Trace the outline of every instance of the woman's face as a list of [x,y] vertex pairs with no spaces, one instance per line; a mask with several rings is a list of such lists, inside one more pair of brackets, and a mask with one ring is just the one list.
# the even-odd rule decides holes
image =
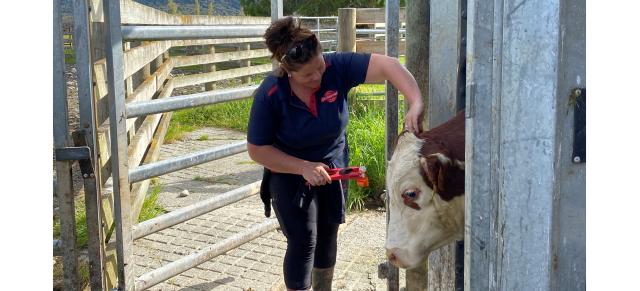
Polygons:
[[301,66],[298,70],[290,72],[292,80],[298,84],[309,88],[314,90],[319,88],[321,83],[323,73],[325,72],[325,64],[324,59],[321,53],[309,60],[309,62]]

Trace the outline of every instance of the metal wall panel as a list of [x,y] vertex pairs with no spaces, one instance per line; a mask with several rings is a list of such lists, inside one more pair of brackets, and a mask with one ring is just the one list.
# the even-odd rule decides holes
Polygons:
[[572,165],[570,151],[572,135],[572,111],[567,108],[571,86],[578,86],[584,78],[584,1],[575,0],[561,3],[557,1],[533,2],[505,1],[470,1],[468,65],[467,160],[466,236],[467,242],[466,290],[584,290],[584,165]]

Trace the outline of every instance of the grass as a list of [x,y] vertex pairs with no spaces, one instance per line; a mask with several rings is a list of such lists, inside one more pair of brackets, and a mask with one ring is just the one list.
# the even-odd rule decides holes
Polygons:
[[[182,139],[187,132],[190,132],[202,127],[222,127],[246,132],[249,113],[252,102],[249,98],[235,101],[222,103],[201,107],[176,111],[173,115],[165,139],[166,142],[171,142]],[[201,136],[199,140],[203,140]]]
[[138,218],[138,222],[146,221],[155,217],[163,214],[167,212],[162,206],[157,203],[158,196],[161,191],[161,185],[154,179],[152,182],[152,186],[151,193],[148,194],[143,203],[142,209]]
[[68,64],[75,64],[75,54],[74,50],[69,48],[65,48],[64,51],[65,63]]
[[[88,238],[87,235],[86,214],[84,201],[83,199],[75,202],[75,211],[76,233],[76,246],[81,249],[86,247]],[[59,218],[55,218],[53,225],[53,234],[54,238],[60,238],[61,229],[60,222]]]
[[[357,101],[350,104],[350,119],[347,132],[350,152],[350,164],[353,166],[365,166],[367,170],[366,172],[369,179],[369,187],[363,188],[358,186],[352,181],[350,182],[349,193],[347,204],[348,210],[362,210],[368,201],[379,201],[376,197],[383,192],[385,185],[385,162],[384,158],[385,144],[385,114],[384,103],[380,104],[372,104],[368,102],[363,102]],[[382,85],[361,85],[356,89],[367,90],[376,90],[376,86]],[[403,103],[399,102],[399,124],[403,124]],[[356,95],[353,91],[349,95]]]
[[209,140],[209,136],[207,135],[203,135],[199,137],[198,140],[201,141],[205,141]]

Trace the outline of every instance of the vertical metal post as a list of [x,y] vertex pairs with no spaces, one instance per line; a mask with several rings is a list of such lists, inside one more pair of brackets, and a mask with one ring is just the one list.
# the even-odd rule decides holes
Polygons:
[[[283,17],[283,0],[271,0],[271,21],[274,22]],[[274,70],[278,69],[279,65],[278,61],[274,60],[272,61],[273,69]]]
[[[423,97],[423,104],[429,105],[429,79],[428,75],[429,71],[429,48],[430,0],[426,1],[422,0],[407,0],[406,17],[406,67],[415,77]],[[405,112],[409,109],[405,100]]]
[[[493,228],[491,217],[495,210],[495,204],[496,178],[490,167],[492,153],[491,140],[499,137],[493,135],[492,102],[484,99],[494,95],[491,84],[494,63],[493,54],[493,23],[494,1],[472,0],[468,2],[468,11],[467,54],[475,56],[467,60],[467,90],[465,130],[466,139],[465,202],[465,241],[474,243],[465,243],[464,282],[464,290],[492,290],[490,286],[495,286],[496,277],[495,266],[495,252],[489,251],[493,249],[491,235]],[[475,96],[484,96],[479,101]]]
[[321,41],[321,36],[320,27],[321,29],[320,22],[320,18],[318,18],[320,17],[316,18],[317,34],[316,33],[318,41]]
[[[56,161],[56,169],[57,183],[56,192],[59,202],[61,234],[60,238],[63,257],[64,286],[66,290],[79,290],[77,250],[76,248],[75,209],[71,168],[71,161]],[[53,15],[53,119],[54,147],[57,149],[68,147],[72,145],[70,139],[68,129],[68,110],[66,90],[66,82],[64,74],[65,64],[64,59],[61,9],[62,5],[60,0],[54,0]]]
[[564,31],[559,42],[563,45],[560,51],[556,107],[557,128],[556,133],[558,143],[555,148],[556,156],[556,172],[554,196],[552,247],[552,257],[557,259],[552,266],[551,290],[586,290],[586,284],[586,222],[586,163],[574,163],[572,152],[567,149],[577,142],[573,137],[574,123],[574,105],[567,101],[576,88],[586,88],[586,36],[586,5],[585,0],[569,0],[560,2],[560,26]]
[[[459,72],[463,66],[460,61],[462,32],[461,13],[462,0],[454,1],[431,1],[430,5],[429,86],[428,123],[430,128],[436,127],[454,116],[459,109],[461,94],[459,86],[461,76]],[[429,256],[429,288],[455,290],[455,273],[456,243],[454,242],[435,251]]]
[[80,119],[80,130],[82,134],[82,143],[91,149],[91,161],[81,161],[81,168],[83,173],[85,194],[85,201],[90,273],[90,284],[92,290],[104,290],[103,265],[104,251],[103,244],[104,240],[102,231],[100,211],[101,196],[97,182],[101,180],[97,177],[98,161],[96,146],[96,136],[95,109],[93,100],[92,67],[89,32],[90,28],[87,0],[74,0],[74,43],[78,85],[78,95]]
[[[398,93],[397,88],[393,87],[388,81],[385,82],[386,100],[386,108],[385,112],[386,122],[385,164],[387,164],[393,152],[393,142],[396,138],[398,134]],[[386,0],[385,11],[386,28],[385,47],[386,55],[397,59],[399,50],[399,0]],[[387,282],[387,290],[391,291],[395,291],[399,290],[399,269],[389,263]],[[389,217],[389,202],[390,200],[387,196],[387,215],[386,219],[388,228]],[[386,193],[390,193],[387,189]]]
[[130,192],[130,186],[128,178],[129,173],[127,147],[127,137],[125,103],[123,63],[123,51],[120,14],[120,0],[114,0],[104,3],[105,19],[107,29],[107,40],[106,45],[109,100],[110,107],[109,116],[111,139],[111,155],[114,201],[114,214],[116,222],[116,240],[118,279],[118,290],[134,290],[134,278],[132,258],[132,227]]
[[272,22],[273,22],[283,17],[283,0],[271,0],[271,18]]

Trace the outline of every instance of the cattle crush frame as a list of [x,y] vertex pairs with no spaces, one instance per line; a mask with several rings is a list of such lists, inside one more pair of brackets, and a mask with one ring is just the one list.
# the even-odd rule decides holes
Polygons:
[[[503,1],[459,0],[455,1],[407,1],[407,67],[417,78],[427,104],[428,128],[435,127],[454,115],[458,110],[466,109],[465,242],[449,245],[433,253],[424,267],[407,271],[407,290],[586,290],[585,256],[585,114],[586,110],[585,45],[585,0],[531,2],[527,1]],[[397,91],[387,84],[387,162],[392,152],[392,143],[397,135]],[[398,0],[389,0],[386,5],[387,27],[387,55],[397,56]],[[382,264],[388,277],[388,290],[398,290],[397,268]]]

